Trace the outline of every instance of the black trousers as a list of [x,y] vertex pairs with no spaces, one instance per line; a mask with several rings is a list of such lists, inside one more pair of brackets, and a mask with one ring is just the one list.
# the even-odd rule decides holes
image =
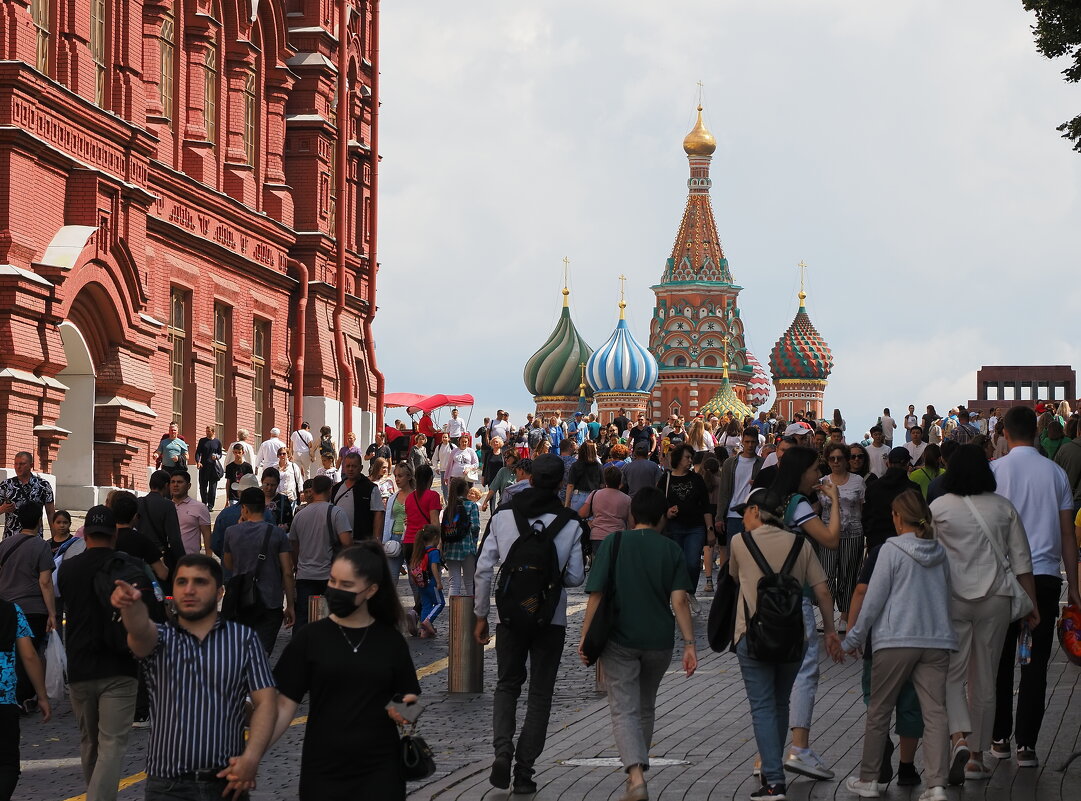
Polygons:
[[215,467],[211,466],[199,469],[199,489],[202,502],[211,510],[213,510],[216,498],[217,488],[219,481]]
[[[565,640],[566,626],[549,625],[528,634],[517,632],[500,623],[496,629],[497,682],[493,703],[493,743],[495,754],[513,756],[515,761],[515,775],[525,779],[532,779],[534,765],[544,748],[550,714],[553,692]],[[529,686],[525,716],[515,748],[516,708],[522,687],[527,677],[528,661]]]
[[1011,623],[1007,630],[999,664],[996,687],[996,711],[992,735],[995,740],[1007,739],[1014,735],[1016,745],[1032,748],[1036,746],[1045,711],[1048,663],[1054,641],[1061,589],[1061,579],[1055,576],[1035,575],[1034,579],[1040,623],[1032,632],[1031,662],[1020,667],[1020,678],[1016,699],[1017,705],[1016,722],[1013,716],[1013,681],[1020,622]]
[[[33,644],[40,658],[44,652],[46,628],[48,620],[48,614],[28,613],[23,613],[32,632]],[[36,693],[21,660],[16,659],[16,674],[17,678],[16,691],[16,700],[20,705],[27,700],[35,697]]]
[[266,609],[259,617],[249,620],[245,620],[244,623],[254,629],[268,656],[272,653],[279,632],[283,622],[283,609]]
[[20,776],[20,734],[19,711],[17,706],[9,704],[0,704],[0,801],[10,801]]

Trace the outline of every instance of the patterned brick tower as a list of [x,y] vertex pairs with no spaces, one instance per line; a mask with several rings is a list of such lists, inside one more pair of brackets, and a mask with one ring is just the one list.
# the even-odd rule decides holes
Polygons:
[[797,313],[792,323],[775,345],[770,356],[770,366],[777,395],[774,408],[780,418],[791,420],[796,411],[810,412],[816,419],[823,419],[824,392],[833,364],[832,353],[826,342],[811,322],[805,306],[806,294],[801,283],[801,288],[798,295],[800,303]]
[[748,359],[737,300],[741,287],[735,284],[720,242],[711,205],[709,167],[717,142],[704,125],[700,105],[696,124],[683,143],[690,167],[687,202],[671,254],[666,263],[661,282],[652,288],[657,298],[650,330],[649,347],[659,363],[659,379],[652,396],[652,420],[660,420],[675,412],[690,418],[699,410],[700,403],[716,394],[724,380],[724,337],[728,336],[729,387],[742,403],[746,397],[746,388],[754,373]]

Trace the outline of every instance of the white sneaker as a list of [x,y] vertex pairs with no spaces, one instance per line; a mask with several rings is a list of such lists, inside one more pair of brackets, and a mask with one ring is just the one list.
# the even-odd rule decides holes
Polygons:
[[993,740],[990,749],[990,754],[993,758],[1000,759],[1008,759],[1012,756],[1010,740],[1007,738],[1000,740]]
[[878,782],[874,781],[862,781],[856,776],[849,776],[845,783],[845,787],[851,792],[863,798],[876,798],[880,796],[880,787]]
[[830,780],[834,778],[834,773],[826,767],[820,758],[812,750],[808,749],[801,754],[790,752],[786,759],[783,767],[787,771],[819,780]]
[[919,801],[948,801],[948,797],[944,786],[933,786],[924,791],[919,797]]

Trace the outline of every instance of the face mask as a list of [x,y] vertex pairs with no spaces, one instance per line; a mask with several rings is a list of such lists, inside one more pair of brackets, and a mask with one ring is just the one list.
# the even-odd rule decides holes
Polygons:
[[336,588],[328,587],[325,592],[324,596],[327,602],[329,611],[338,617],[344,618],[349,616],[358,609],[357,596],[357,592],[350,592]]

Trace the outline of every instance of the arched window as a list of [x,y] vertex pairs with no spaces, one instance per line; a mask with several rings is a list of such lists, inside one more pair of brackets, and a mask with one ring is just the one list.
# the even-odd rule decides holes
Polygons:
[[161,26],[159,34],[159,63],[160,69],[159,94],[164,118],[174,120],[175,80],[175,19],[170,9],[166,14]]
[[91,0],[90,15],[90,46],[91,56],[95,66],[95,103],[105,109],[107,92],[106,35],[106,23],[107,15],[106,0]]
[[204,63],[204,78],[205,82],[204,97],[204,116],[207,138],[212,146],[216,147],[218,134],[218,96],[219,88],[218,55],[215,41],[207,50]]
[[257,140],[258,113],[256,99],[257,74],[254,68],[247,73],[243,93],[243,104],[244,118],[243,141],[246,163],[254,166]]
[[685,357],[681,356],[677,356],[674,361],[674,366],[679,367],[684,367],[687,365],[687,361]]
[[48,55],[50,32],[51,0],[31,0],[30,10],[36,35],[36,69],[45,75],[48,71]]

